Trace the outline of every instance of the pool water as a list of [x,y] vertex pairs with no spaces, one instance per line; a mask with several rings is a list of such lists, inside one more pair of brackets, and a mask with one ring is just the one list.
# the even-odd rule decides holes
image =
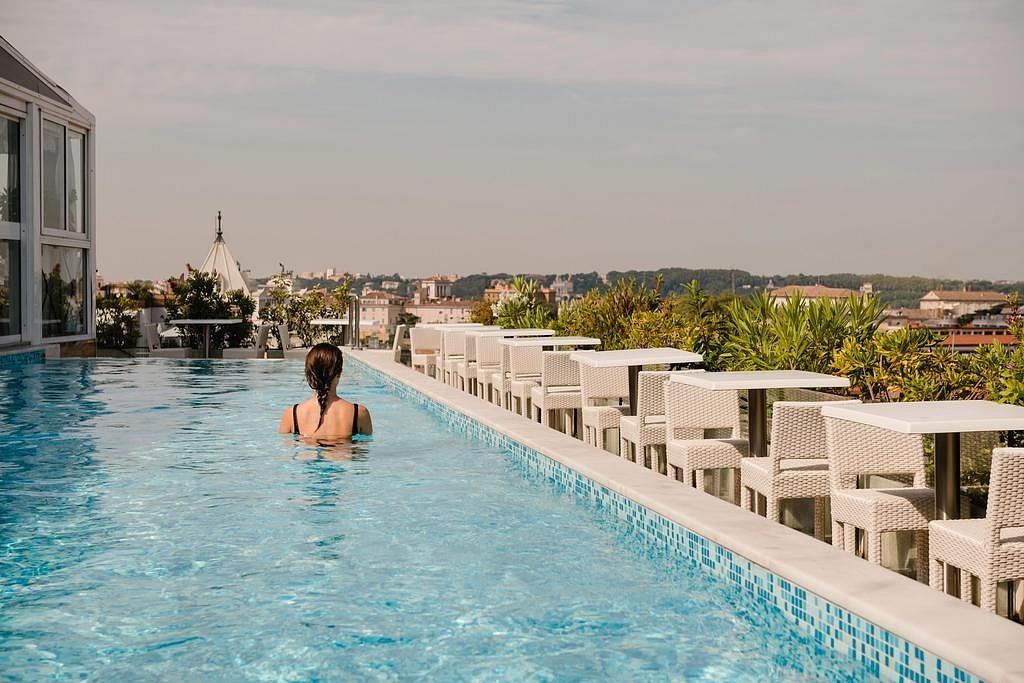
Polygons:
[[758,607],[694,569],[638,549],[615,520],[526,475],[512,456],[449,429],[425,409],[405,402],[359,371],[346,371],[341,393],[369,407],[377,431],[372,440],[330,450],[313,449],[275,431],[282,409],[306,396],[299,362],[71,360],[0,369],[0,677],[30,680],[56,678],[205,680],[426,679],[864,680],[866,671],[799,638],[784,618]]

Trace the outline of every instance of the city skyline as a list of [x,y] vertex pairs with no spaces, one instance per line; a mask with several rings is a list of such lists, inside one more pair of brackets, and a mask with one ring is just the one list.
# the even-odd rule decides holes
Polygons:
[[857,5],[702,3],[411,3],[175,3],[45,1],[0,7],[4,35],[55,80],[84,99],[97,116],[97,267],[107,279],[161,278],[203,258],[219,208],[233,253],[253,272],[272,272],[280,261],[297,271],[321,268],[320,256],[347,270],[407,272],[580,272],[655,268],[676,263],[763,273],[817,272],[900,273],[956,279],[1020,279],[1019,254],[1024,247],[1024,130],[1024,7],[1013,3],[865,3]]

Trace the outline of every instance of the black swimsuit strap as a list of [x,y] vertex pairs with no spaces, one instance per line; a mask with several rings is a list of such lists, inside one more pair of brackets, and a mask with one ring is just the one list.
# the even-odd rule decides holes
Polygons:
[[352,429],[351,431],[353,436],[359,434],[358,421],[359,410],[359,406],[357,403],[353,403],[353,418]]
[[299,428],[297,416],[297,408],[298,404],[294,404],[292,412],[293,414],[293,434],[297,435],[300,433]]

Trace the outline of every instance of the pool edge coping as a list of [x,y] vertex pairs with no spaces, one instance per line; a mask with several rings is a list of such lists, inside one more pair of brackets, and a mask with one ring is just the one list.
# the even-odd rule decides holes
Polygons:
[[767,520],[577,440],[471,396],[395,362],[389,351],[356,351],[345,349],[346,354],[408,387],[615,492],[821,598],[985,680],[990,681],[1024,681],[1024,627],[940,593],[927,586],[868,563],[803,534]]

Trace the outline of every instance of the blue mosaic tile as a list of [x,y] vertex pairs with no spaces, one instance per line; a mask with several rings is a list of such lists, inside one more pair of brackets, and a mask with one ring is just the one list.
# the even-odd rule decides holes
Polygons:
[[0,355],[0,368],[9,367],[13,367],[27,364],[42,363],[44,359],[44,353],[41,349],[29,350],[31,351],[8,353],[10,354]]
[[562,464],[431,398],[383,372],[350,357],[352,363],[401,398],[423,406],[453,429],[489,446],[501,449],[514,457],[526,476],[548,482],[561,492],[609,512],[619,519],[629,534],[645,547],[703,571],[731,586],[744,597],[753,596],[761,605],[783,614],[801,634],[823,647],[861,661],[878,679],[914,683],[932,681],[943,683],[979,683],[981,679],[922,649],[887,630],[816,595],[719,545],[617,493]]

